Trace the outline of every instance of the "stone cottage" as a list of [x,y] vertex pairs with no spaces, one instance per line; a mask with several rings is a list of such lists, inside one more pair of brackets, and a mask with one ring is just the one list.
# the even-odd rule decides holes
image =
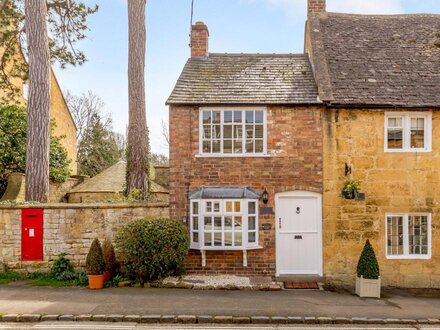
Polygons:
[[[353,285],[357,260],[365,240],[370,238],[378,256],[384,284],[411,287],[440,287],[439,186],[440,152],[437,111],[440,107],[440,15],[413,15],[373,16],[326,13],[324,0],[309,0],[305,39],[305,54],[213,54],[208,51],[209,28],[201,22],[194,24],[191,36],[191,57],[186,64],[167,103],[170,107],[170,215],[187,223],[191,237],[191,252],[187,260],[187,271],[208,274],[225,273],[307,280],[324,279],[346,285]],[[365,200],[345,200],[341,196],[344,178],[360,179]]]

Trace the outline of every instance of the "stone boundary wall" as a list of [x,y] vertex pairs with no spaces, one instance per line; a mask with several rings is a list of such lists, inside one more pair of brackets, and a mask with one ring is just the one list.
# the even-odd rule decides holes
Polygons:
[[[122,203],[120,204],[44,204],[17,206],[6,206],[0,205],[0,264],[4,263],[8,269],[22,271],[48,270],[50,263],[57,258],[60,253],[65,253],[67,258],[71,260],[76,267],[84,266],[87,253],[93,239],[97,237],[102,241],[107,236],[112,238],[121,226],[133,220],[145,217],[169,217],[169,203]],[[21,261],[21,208],[44,208],[43,261]]]

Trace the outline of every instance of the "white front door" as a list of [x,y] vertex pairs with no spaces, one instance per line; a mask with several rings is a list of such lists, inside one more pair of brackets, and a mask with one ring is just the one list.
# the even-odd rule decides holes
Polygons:
[[300,191],[290,192],[277,194],[275,202],[276,216],[276,276],[289,275],[317,275],[322,276],[322,199],[320,194],[309,192]]

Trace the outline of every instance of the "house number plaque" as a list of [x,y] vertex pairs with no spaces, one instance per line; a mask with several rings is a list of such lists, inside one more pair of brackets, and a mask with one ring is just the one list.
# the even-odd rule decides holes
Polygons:
[[263,223],[262,226],[262,230],[271,230],[272,225],[269,223]]

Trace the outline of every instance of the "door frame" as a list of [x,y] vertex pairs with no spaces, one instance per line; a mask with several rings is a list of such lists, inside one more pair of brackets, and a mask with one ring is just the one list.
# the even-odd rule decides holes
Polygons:
[[[323,276],[323,227],[323,222],[322,211],[323,207],[322,200],[322,194],[314,192],[308,191],[302,191],[298,190],[296,191],[291,191],[283,192],[275,194],[275,259],[275,266],[276,276],[291,275],[314,275]],[[279,226],[278,224],[279,212],[278,207],[280,199],[297,198],[302,198],[308,199],[313,198],[317,199],[318,204],[320,207],[317,214],[318,218],[318,247],[320,247],[318,253],[318,257],[320,261],[318,268],[318,274],[280,274],[278,267],[278,258],[280,257],[278,253]]]

